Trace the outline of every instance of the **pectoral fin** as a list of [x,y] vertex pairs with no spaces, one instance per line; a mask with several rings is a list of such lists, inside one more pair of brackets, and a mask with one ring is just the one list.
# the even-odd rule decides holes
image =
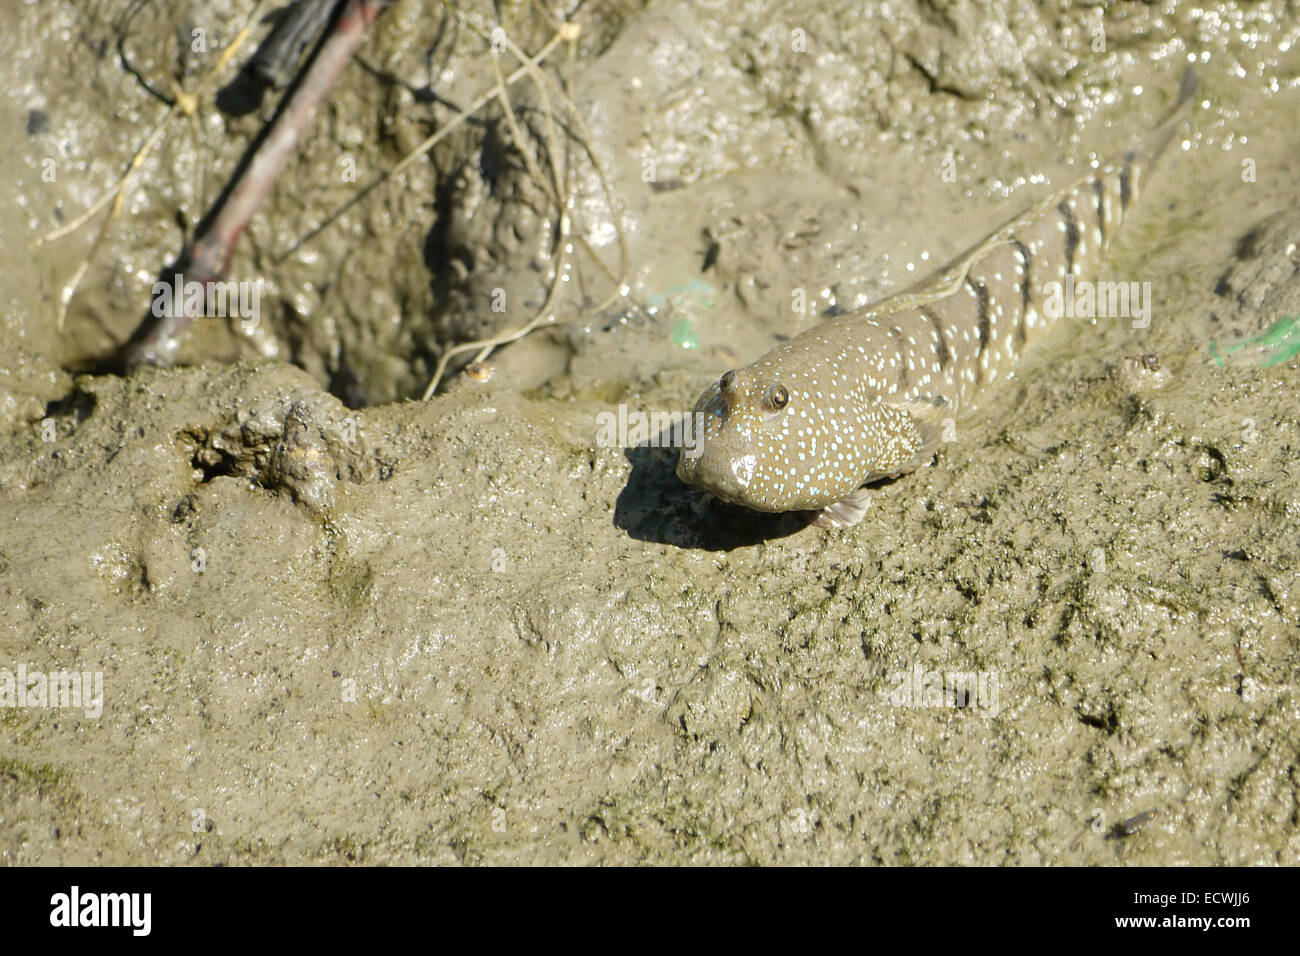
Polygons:
[[[923,395],[914,400],[885,403],[886,427],[903,440],[894,445],[898,450],[894,458],[878,461],[875,470],[865,479],[870,482],[897,477],[929,463],[944,442],[944,433],[952,418],[952,405],[940,396]],[[820,510],[812,522],[820,527],[839,528],[857,525],[867,513],[873,491],[864,486],[839,501]]]
[[872,475],[870,480],[896,477],[930,463],[944,443],[944,434],[953,418],[952,405],[941,396],[923,395],[913,400],[887,403],[886,407],[896,414],[894,426],[910,440],[900,450],[897,460],[881,462],[878,471]]
[[844,499],[820,510],[812,521],[814,525],[826,528],[843,528],[858,524],[868,512],[872,492],[866,488],[860,488]]

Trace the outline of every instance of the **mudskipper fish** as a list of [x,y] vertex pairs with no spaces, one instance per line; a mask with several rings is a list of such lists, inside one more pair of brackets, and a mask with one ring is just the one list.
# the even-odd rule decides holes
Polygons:
[[1108,244],[1138,196],[1146,176],[1175,135],[1198,87],[1194,73],[1186,71],[1173,112],[1138,146],[1012,220],[920,285],[862,310],[830,319],[770,351],[751,365],[727,372],[698,399],[695,419],[703,422],[702,442],[678,461],[679,478],[724,500],[764,512],[816,511],[815,523],[832,527],[855,525],[866,513],[870,493],[865,484],[902,475],[930,462],[942,443],[945,427],[978,389],[1005,375],[1058,312],[1049,299],[1095,269]]

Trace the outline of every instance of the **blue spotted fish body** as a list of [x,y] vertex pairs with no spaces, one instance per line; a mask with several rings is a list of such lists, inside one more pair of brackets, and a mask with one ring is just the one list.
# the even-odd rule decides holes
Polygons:
[[705,391],[694,408],[703,417],[703,438],[680,458],[677,473],[682,480],[722,499],[763,512],[816,511],[818,524],[841,527],[862,520],[869,498],[863,484],[911,472],[933,458],[953,417],[980,388],[1006,376],[1027,346],[1049,326],[1048,287],[1093,273],[1110,239],[1138,197],[1144,177],[1173,136],[1197,85],[1190,71],[1185,76],[1176,109],[1145,143],[1008,223],[915,290],[890,298],[864,310],[830,319],[774,349],[747,367],[730,371]]

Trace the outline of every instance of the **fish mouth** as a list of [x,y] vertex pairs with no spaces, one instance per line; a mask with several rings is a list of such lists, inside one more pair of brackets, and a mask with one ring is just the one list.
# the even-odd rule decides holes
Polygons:
[[737,373],[731,372],[724,377],[730,388],[724,388],[720,382],[715,382],[701,395],[695,406],[694,413],[699,416],[702,426],[697,432],[695,446],[683,448],[675,473],[685,483],[710,493],[723,501],[751,507],[749,490],[758,466],[757,455],[750,453],[736,454],[744,449],[728,448],[732,443],[727,427],[732,415],[732,402],[735,398]]
[[711,461],[706,461],[705,448],[699,447],[693,451],[689,449],[682,449],[676,469],[677,476],[687,484],[711,491],[717,483],[713,474],[714,470]]
[[708,492],[721,500],[740,505],[751,506],[749,490],[757,464],[756,456],[750,454],[734,459],[720,459],[703,453],[691,458],[684,452],[679,460],[676,471],[678,477],[687,484]]
[[684,449],[678,461],[676,469],[676,473],[679,478],[687,484],[692,485],[696,483],[695,476],[699,460],[699,456],[688,456]]
[[682,449],[676,471],[679,478],[687,484],[702,486],[703,474],[710,469],[703,463],[708,451],[711,430],[726,422],[730,411],[717,382],[703,392],[693,408],[692,416],[701,423],[693,435],[694,441]]

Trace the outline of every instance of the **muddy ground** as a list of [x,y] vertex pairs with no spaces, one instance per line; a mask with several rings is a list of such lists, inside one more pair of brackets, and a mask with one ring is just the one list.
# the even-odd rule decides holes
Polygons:
[[[260,327],[204,318],[184,341],[181,367],[120,377],[95,371],[142,318],[154,277],[174,256],[274,106],[232,83],[241,55],[192,115],[173,119],[97,249],[102,217],[60,240],[32,246],[110,189],[180,88],[196,89],[254,5],[58,1],[0,12],[0,167],[0,299],[0,861],[7,863],[551,863],[1300,864],[1300,397],[1299,26],[1289,3],[657,3],[558,8],[584,29],[546,61],[583,120],[526,80],[511,88],[527,163],[495,104],[295,253],[283,251],[493,84],[485,5],[401,1],[376,30],[239,248],[231,274],[263,290]],[[678,483],[669,449],[607,447],[596,438],[602,411],[684,411],[709,380],[831,312],[898,290],[1153,126],[1192,58],[1203,86],[1192,120],[1113,246],[1102,278],[1152,283],[1150,327],[1119,318],[1065,320],[966,415],[934,466],[881,487],[862,525],[835,533],[718,504]],[[427,404],[418,399],[445,344],[521,326],[541,309],[557,264],[564,272],[552,325],[492,355],[488,382],[459,374]],[[4,673],[102,673],[103,709],[5,704]],[[554,159],[566,171],[572,253],[556,257],[557,211],[542,183]],[[508,34],[532,53],[553,31],[531,6],[515,6]],[[981,692],[963,708],[926,695],[948,673],[976,674]]]

